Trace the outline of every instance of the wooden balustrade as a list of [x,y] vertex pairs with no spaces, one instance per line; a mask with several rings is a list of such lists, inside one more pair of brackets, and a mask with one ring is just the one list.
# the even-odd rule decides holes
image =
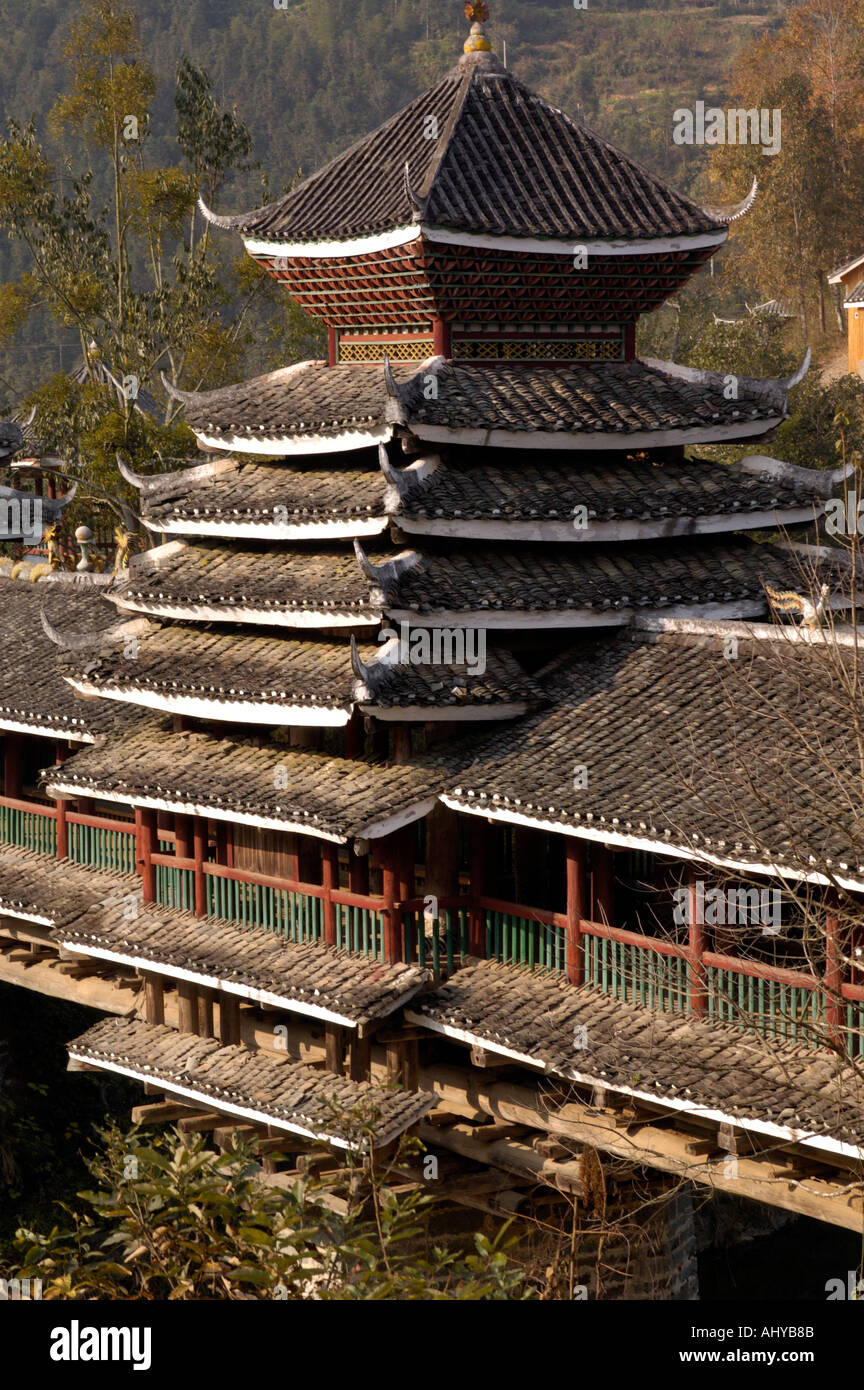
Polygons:
[[[567,853],[568,911],[561,913],[498,900],[481,891],[437,900],[431,912],[426,898],[399,899],[399,886],[407,883],[396,847],[379,847],[383,895],[369,895],[365,863],[349,858],[351,889],[339,888],[337,846],[322,846],[322,884],[232,867],[224,834],[216,841],[220,862],[210,862],[206,824],[199,818],[184,818],[176,832],[158,828],[156,811],[136,810],[134,822],[10,796],[0,796],[0,841],[70,859],[102,871],[140,874],[145,901],[271,930],[292,941],[324,941],[347,951],[388,962],[404,958],[449,974],[469,955],[486,956],[504,963],[557,974],[636,1004],[694,1017],[706,1017],[770,1037],[843,1047],[864,1061],[864,985],[845,980],[836,917],[826,913],[826,978],[710,950],[706,930],[691,910],[687,944],[619,928],[584,916],[589,902],[584,855],[578,845]],[[480,836],[474,846],[475,868],[483,841]]]

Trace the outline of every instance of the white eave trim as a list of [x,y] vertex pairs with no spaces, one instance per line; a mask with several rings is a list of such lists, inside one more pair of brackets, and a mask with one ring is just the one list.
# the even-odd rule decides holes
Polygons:
[[96,736],[75,725],[43,726],[13,720],[5,716],[0,715],[0,729],[9,732],[18,732],[53,739],[60,739],[73,742],[92,744],[96,741]]
[[220,719],[224,722],[313,727],[342,727],[350,721],[351,709],[292,705],[274,705],[214,694],[211,698],[198,696],[165,694],[145,689],[123,690],[113,687],[97,687],[71,677],[66,677],[70,685],[85,697],[110,699],[142,707],[207,719]]
[[396,513],[394,523],[407,534],[471,539],[587,543],[656,539],[758,529],[773,529],[778,526],[813,521],[825,513],[824,500],[814,499],[812,506],[771,511],[741,512],[711,516],[692,516],[638,520],[590,521],[586,527],[575,527],[572,520],[513,519],[503,520],[456,518],[414,517]]
[[728,238],[728,229],[707,233],[643,239],[586,239],[576,234],[567,239],[512,236],[452,230],[419,222],[385,232],[348,239],[311,242],[283,242],[243,236],[245,249],[252,257],[300,259],[338,259],[360,256],[403,246],[421,238],[440,244],[528,254],[575,256],[577,248],[586,250],[589,255],[620,257],[688,252],[722,245]]
[[[123,1065],[101,1057],[94,1057],[83,1054],[70,1047],[68,1053],[71,1060],[89,1068],[108,1071],[125,1076],[150,1086],[157,1085],[160,1091],[188,1099],[204,1109],[242,1118],[261,1126],[268,1126],[308,1138],[322,1141],[335,1147],[356,1152],[359,1146],[322,1130],[313,1131],[274,1115],[245,1107],[229,1101],[221,1097],[217,1100],[210,1094],[180,1085],[174,1081],[166,1079],[154,1069],[145,1071]],[[378,1139],[375,1147],[380,1147],[403,1131],[399,1130]]]
[[229,449],[236,453],[269,456],[277,455],[288,456],[324,455],[355,450],[388,442],[393,436],[393,426],[386,423],[371,429],[343,430],[340,434],[328,435],[317,435],[313,434],[251,437],[247,435],[235,435],[229,432],[213,434],[199,430],[194,431],[200,447],[218,449]]
[[146,957],[93,946],[76,939],[69,940],[63,939],[60,943],[62,948],[81,956],[123,964],[142,972],[155,973],[173,979],[186,981],[207,988],[217,990],[268,1006],[273,1006],[354,1029],[358,1027],[358,1020],[292,996],[287,996],[252,987],[239,982],[187,968],[176,966]]
[[144,524],[152,533],[190,536],[213,536],[223,539],[306,540],[351,539],[355,537],[381,534],[387,529],[390,519],[386,516],[372,518],[284,523],[257,521],[189,519],[167,519],[163,522],[144,519]]
[[[463,801],[458,795],[443,793],[440,798],[443,804],[456,811],[510,824],[519,825],[621,848],[635,849],[691,861],[702,862],[747,873],[811,883],[821,886],[832,886],[832,880],[820,873],[806,873],[786,865],[738,859],[710,851],[700,845],[681,846],[663,838],[652,838],[649,833],[638,835],[621,831],[609,822],[596,821],[574,825],[552,820],[540,813],[532,815],[503,808],[489,796]],[[850,878],[841,871],[835,875],[835,881],[846,889],[864,892],[864,879]]]
[[48,918],[30,910],[15,907],[7,902],[2,902],[0,906],[0,918],[10,918],[17,921],[22,921],[51,928],[56,928],[56,920]]
[[861,256],[842,267],[828,276],[828,283],[834,285],[842,283],[843,279],[864,264],[864,253]]
[[379,626],[383,620],[382,612],[365,608],[356,612],[349,610],[334,610],[318,611],[278,607],[260,608],[254,606],[208,605],[191,602],[185,604],[143,599],[135,600],[114,598],[113,602],[120,609],[191,622],[230,622],[291,629],[351,628],[365,626]]
[[551,1075],[559,1075],[591,1088],[602,1086],[605,1090],[658,1106],[671,1109],[722,1125],[730,1125],[801,1145],[859,1160],[864,1156],[864,1148],[806,1131],[794,1129],[750,1116],[735,1115],[709,1106],[682,1100],[665,1094],[641,1090],[581,1071],[551,1067],[541,1059],[529,1057],[509,1049],[473,1030],[457,1028],[409,1008],[405,1013],[406,1020],[470,1045],[482,1047],[486,1050],[524,1062]]
[[409,417],[407,425],[416,437],[428,442],[479,447],[581,451],[612,450],[621,451],[642,448],[656,448],[700,443],[715,444],[733,440],[760,437],[783,424],[784,414],[765,419],[751,420],[732,425],[707,424],[698,428],[610,432],[586,430],[575,432],[528,431],[474,428],[454,428],[430,425]]
[[495,610],[440,611],[419,613],[415,610],[387,609],[388,619],[410,622],[414,626],[452,627],[459,626],[468,629],[497,630],[534,630],[600,628],[627,626],[638,616],[686,618],[701,618],[719,621],[739,618],[762,617],[766,612],[767,604],[764,598],[733,600],[725,602],[665,604],[661,606],[641,605],[636,609],[629,605],[609,609]]

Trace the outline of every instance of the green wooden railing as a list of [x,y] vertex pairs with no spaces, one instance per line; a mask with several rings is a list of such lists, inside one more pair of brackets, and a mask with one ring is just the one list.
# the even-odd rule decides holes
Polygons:
[[845,1025],[847,1032],[847,1049],[851,1057],[859,1062],[864,1060],[864,1002],[858,1001],[847,1001],[845,1008]]
[[469,953],[470,905],[467,901],[464,907],[448,906],[440,907],[437,916],[424,914],[422,910],[409,908],[404,912],[403,923],[404,955],[406,960],[431,969],[437,978],[444,970],[450,976],[459,962]]
[[826,1030],[826,1008],[824,992],[805,985],[796,985],[776,979],[708,966],[706,972],[709,1017],[719,1022],[731,1023],[747,1032],[769,1038],[810,1044],[815,1047],[824,1041]]
[[530,969],[561,973],[566,969],[566,935],[564,930],[550,922],[523,915],[518,911],[507,911],[485,908],[486,941],[486,956],[504,963],[523,965]]
[[133,829],[120,831],[115,828],[76,823],[70,820],[68,824],[68,854],[72,861],[101,871],[122,874],[134,874],[136,869],[135,837]]
[[690,980],[687,960],[682,955],[660,953],[647,944],[643,947],[624,941],[586,931],[583,937],[585,952],[585,982],[622,1001],[660,1010],[664,1012],[686,1014],[690,1013]]
[[323,905],[320,897],[261,884],[243,883],[229,877],[206,874],[207,904],[207,916],[262,928],[293,942],[308,942],[320,940],[323,936]]
[[161,905],[183,911],[195,911],[194,872],[188,869],[160,864],[155,865],[157,900]]
[[3,843],[33,850],[43,854],[56,856],[57,848],[57,829],[54,815],[2,803],[0,807],[0,839]]
[[383,914],[375,909],[345,904],[335,901],[336,946],[350,953],[381,960],[385,960]]

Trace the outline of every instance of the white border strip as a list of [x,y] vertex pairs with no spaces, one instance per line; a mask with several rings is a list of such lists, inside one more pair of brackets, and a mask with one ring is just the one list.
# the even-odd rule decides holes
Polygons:
[[587,240],[576,234],[567,239],[492,235],[452,230],[423,223],[416,223],[384,232],[347,239],[311,242],[291,242],[271,241],[257,237],[243,237],[245,249],[251,256],[266,258],[338,259],[361,256],[400,247],[422,238],[434,243],[528,254],[544,254],[574,257],[577,248],[586,250],[589,255],[620,257],[685,252],[722,245],[728,238],[728,228],[717,232],[638,240],[634,239]]
[[223,722],[312,727],[344,727],[351,719],[351,710],[306,706],[261,704],[214,695],[211,699],[190,696],[161,694],[147,689],[121,690],[115,687],[95,687],[86,682],[67,676],[68,684],[88,698],[105,698],[142,707],[207,719],[218,718]]

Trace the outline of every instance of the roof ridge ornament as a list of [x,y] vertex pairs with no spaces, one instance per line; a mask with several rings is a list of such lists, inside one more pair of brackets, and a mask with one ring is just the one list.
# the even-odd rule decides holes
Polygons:
[[202,196],[199,195],[197,202],[198,208],[207,223],[223,230],[235,230],[235,217],[215,214],[207,205]]
[[803,381],[809,370],[812,358],[812,350],[808,347],[801,366],[793,373],[784,378],[752,378],[732,373],[726,373],[705,369],[688,367],[678,363],[648,357],[639,359],[646,366],[665,375],[698,385],[716,389],[723,392],[733,383],[736,392],[772,403],[781,403],[785,412],[789,392]]
[[491,52],[491,45],[485,36],[483,25],[489,18],[489,7],[485,0],[465,0],[464,9],[465,15],[471,24],[471,33],[464,45],[464,54],[483,52]]
[[728,225],[738,220],[748,212],[755,202],[759,187],[758,178],[754,177],[749,193],[741,202],[735,205],[724,207],[716,207],[708,205],[703,206],[703,211],[714,220]]

